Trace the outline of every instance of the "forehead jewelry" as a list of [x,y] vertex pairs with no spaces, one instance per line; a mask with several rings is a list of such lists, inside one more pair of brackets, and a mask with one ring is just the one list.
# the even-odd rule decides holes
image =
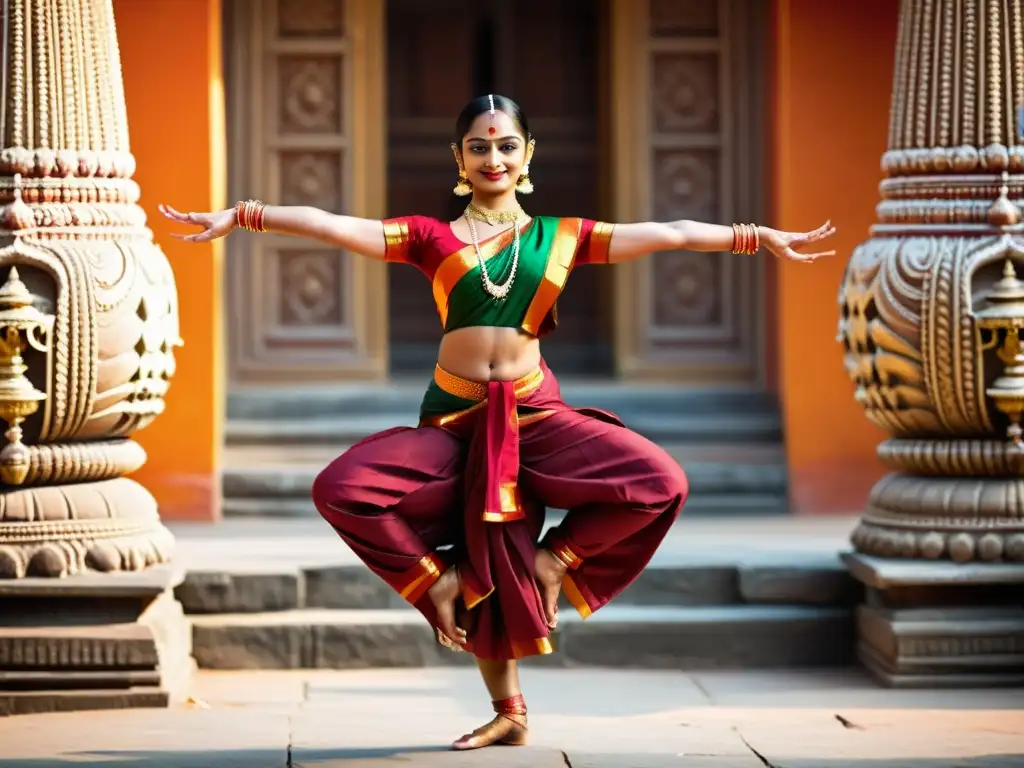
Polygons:
[[495,117],[496,112],[494,102],[493,94],[488,94],[489,106],[489,110],[490,120],[492,124],[488,129],[489,135],[493,135],[496,133],[496,129],[493,124]]

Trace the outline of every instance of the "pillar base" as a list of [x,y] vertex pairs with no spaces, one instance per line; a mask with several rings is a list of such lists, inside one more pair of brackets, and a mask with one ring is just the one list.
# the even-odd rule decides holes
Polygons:
[[184,570],[172,565],[161,565],[143,571],[111,574],[88,573],[63,579],[35,578],[0,581],[0,715],[110,708],[164,707],[185,697],[194,665],[191,655],[191,629],[180,604],[174,598],[174,589],[184,578]]
[[1024,611],[1019,598],[1024,581],[1024,563],[958,564],[946,561],[904,560],[878,558],[851,552],[842,557],[853,576],[865,585],[866,601],[857,611],[858,655],[867,670],[886,686],[904,688],[932,688],[1024,686]]

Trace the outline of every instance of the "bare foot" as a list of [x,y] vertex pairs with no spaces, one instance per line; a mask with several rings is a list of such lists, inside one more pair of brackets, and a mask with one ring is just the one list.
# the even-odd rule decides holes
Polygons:
[[[458,739],[451,747],[456,751],[476,749],[498,743],[518,746],[526,744],[528,731],[526,705],[521,693],[517,693],[512,696],[492,702],[497,716],[487,724]],[[496,665],[491,672],[501,669],[506,675],[511,672],[512,676],[517,680],[515,672],[516,666],[514,661]],[[491,684],[497,682],[494,678],[488,681],[486,672],[485,681],[491,691]],[[484,672],[487,662],[483,663],[480,670]]]
[[465,644],[467,637],[466,631],[456,625],[455,614],[455,605],[461,594],[460,585],[457,569],[453,567],[447,569],[433,585],[427,590],[427,595],[434,604],[437,616],[437,627],[446,639],[450,640],[459,648]]
[[557,602],[563,579],[568,567],[545,547],[537,550],[535,558],[535,577],[543,602],[546,620],[549,628],[554,629],[558,622],[558,611]]
[[477,749],[495,744],[501,744],[513,746],[521,746],[527,743],[527,720],[525,714],[505,713],[497,715],[493,720],[470,733],[461,737],[452,744],[452,750],[461,751]]

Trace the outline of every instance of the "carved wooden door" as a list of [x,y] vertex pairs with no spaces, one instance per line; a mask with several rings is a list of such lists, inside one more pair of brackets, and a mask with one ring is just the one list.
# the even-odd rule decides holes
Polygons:
[[[227,81],[231,199],[256,197],[273,204],[310,205],[361,216],[383,216],[382,58],[383,14],[378,0],[229,0]],[[263,234],[235,233],[228,244],[227,295],[231,378],[233,383],[292,382],[383,377],[386,373],[385,309],[379,299],[385,292],[385,265],[310,242]]]
[[[480,27],[481,5],[465,0],[387,0],[388,79],[387,208],[389,216],[418,214],[447,219],[455,215],[450,194],[456,178],[454,160],[450,148],[456,115],[476,89],[474,43]],[[392,371],[430,374],[442,333],[429,285],[421,273],[409,265],[388,265],[388,308],[390,358]]]
[[[719,222],[760,221],[762,208],[764,134],[763,107],[765,4],[740,0],[612,0],[612,129],[615,158],[615,213],[618,220],[655,220],[696,219]],[[727,254],[666,253],[615,268],[617,366],[624,375],[639,378],[663,378],[694,384],[734,383],[759,388],[764,385],[764,259]]]
[[[529,213],[599,218],[602,171],[599,148],[599,25],[605,3],[588,0],[508,0],[502,3],[473,0],[388,0],[388,215],[418,213],[449,219],[459,215],[466,201],[450,194],[457,174],[449,147],[458,110],[474,95],[497,91],[517,100],[527,113],[538,144],[532,172],[536,193],[521,200]],[[609,272],[593,266],[576,272],[559,302],[560,328],[544,342],[545,353],[558,372],[591,374],[611,372]],[[442,332],[424,278],[410,267],[389,267],[390,344],[392,370],[421,372],[430,370]]]

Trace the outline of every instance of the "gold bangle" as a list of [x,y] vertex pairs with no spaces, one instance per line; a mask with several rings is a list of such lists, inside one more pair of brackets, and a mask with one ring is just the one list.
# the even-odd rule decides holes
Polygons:
[[235,207],[236,215],[237,227],[250,231],[262,233],[266,231],[264,227],[264,220],[265,204],[258,200],[248,200],[238,202]]
[[760,243],[759,232],[757,226],[753,224],[733,224],[734,239],[732,251],[734,254],[751,255],[756,254],[760,248]]

